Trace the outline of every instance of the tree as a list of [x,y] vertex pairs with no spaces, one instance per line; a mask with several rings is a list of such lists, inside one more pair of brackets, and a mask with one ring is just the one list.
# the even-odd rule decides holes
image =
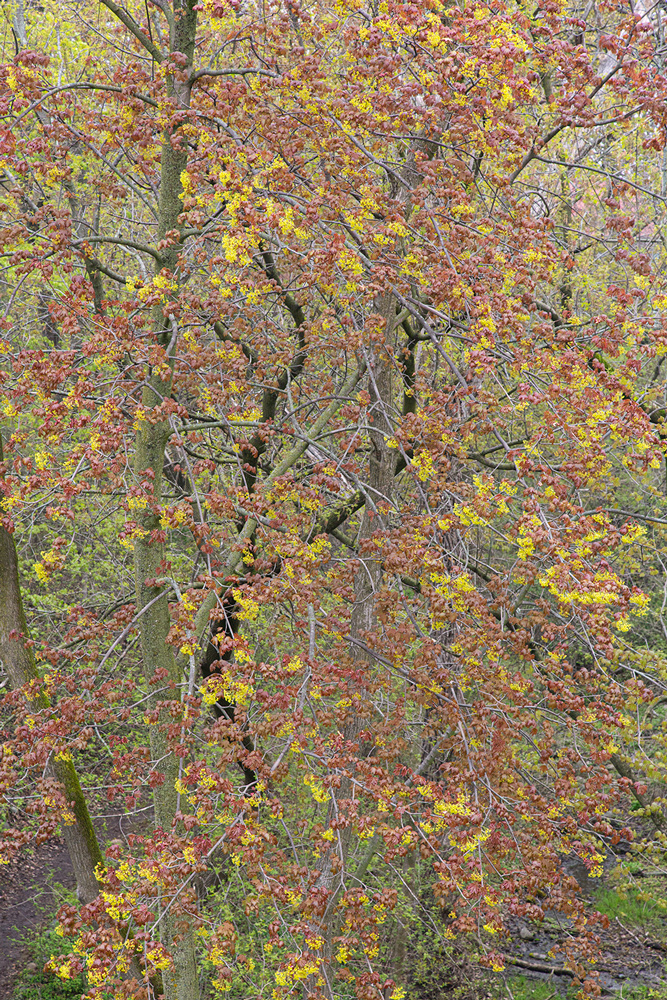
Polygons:
[[[201,988],[233,995],[403,997],[407,980],[398,943],[414,912],[428,916],[438,937],[477,930],[497,968],[504,909],[538,917],[547,905],[563,908],[583,931],[582,908],[558,861],[574,848],[593,866],[620,835],[611,812],[627,788],[646,794],[623,753],[628,714],[655,696],[655,675],[635,672],[623,637],[648,605],[620,553],[637,551],[643,530],[619,498],[657,496],[662,459],[662,389],[654,359],[662,350],[659,226],[663,203],[640,178],[658,176],[664,140],[664,78],[654,61],[659,22],[611,2],[583,17],[546,0],[536,6],[428,3],[240,5],[182,0],[121,5],[104,0],[14,10],[15,56],[2,65],[5,460],[3,511],[25,554],[37,545],[26,592],[39,595],[38,670],[24,674],[24,700],[13,694],[2,768],[7,803],[58,758],[99,775],[110,800],[131,811],[152,804],[152,827],[108,848],[96,899],[60,919],[78,943],[62,975],[85,966],[92,995],[195,997]],[[67,788],[61,797],[41,794],[3,837],[4,851],[67,820]],[[441,915],[410,884],[427,880]],[[126,559],[132,553],[135,595],[127,593]],[[83,575],[96,597],[81,599]]]

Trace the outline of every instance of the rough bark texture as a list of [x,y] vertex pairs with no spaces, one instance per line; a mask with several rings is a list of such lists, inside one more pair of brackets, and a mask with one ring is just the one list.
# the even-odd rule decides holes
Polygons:
[[[364,509],[359,537],[360,545],[387,526],[396,461],[395,452],[386,445],[392,434],[391,417],[393,402],[393,365],[389,355],[394,341],[395,303],[393,296],[387,294],[378,303],[378,310],[383,318],[385,345],[368,349],[368,385],[371,401],[369,416],[372,427],[367,486],[368,498]],[[355,599],[350,622],[350,656],[358,663],[366,663],[370,672],[373,668],[373,657],[367,650],[367,643],[377,624],[376,599],[381,587],[383,572],[381,555],[362,551],[354,582]],[[324,993],[332,999],[333,947],[337,921],[335,902],[340,893],[350,851],[351,829],[347,827],[337,831],[338,842],[322,860],[319,885],[329,891],[329,902],[323,928],[325,942]],[[343,779],[338,789],[332,791],[328,821],[335,819],[344,800],[351,796],[351,781]],[[353,745],[357,743],[366,723],[363,716],[357,713],[342,731],[345,741]],[[360,746],[357,752],[363,756],[364,748]]]
[[[20,588],[17,551],[13,535],[0,522],[0,657],[7,672],[13,689],[20,689],[32,681],[40,680],[32,649],[24,644],[29,637]],[[96,866],[102,862],[102,856],[87,806],[73,762],[65,759],[56,759],[52,756],[48,764],[48,773],[61,784],[74,819],[74,823],[63,823],[62,830],[77,881],[77,895],[82,903],[90,903],[98,894],[99,888],[95,872]],[[32,698],[26,697],[37,710],[49,709],[49,700],[41,690]],[[0,437],[0,464],[4,461],[2,442]]]
[[[181,678],[172,647],[166,642],[170,624],[167,590],[153,582],[163,575],[166,554],[159,521],[159,508],[161,503],[164,455],[169,427],[163,420],[155,423],[145,420],[139,423],[136,440],[135,469],[138,478],[152,483],[151,505],[147,508],[141,521],[144,537],[135,542],[135,569],[137,609],[141,610],[163,593],[140,619],[140,640],[144,673],[149,686],[159,676],[158,688],[168,687],[167,692],[153,694],[153,705],[158,708],[162,702],[175,696]],[[154,789],[155,824],[167,831],[171,830],[176,817],[177,803],[176,782],[179,776],[179,759],[170,748],[166,728],[170,722],[169,712],[163,706],[158,724],[150,727],[151,754],[160,782]],[[174,959],[174,971],[167,970],[163,976],[166,1000],[196,1000],[198,989],[192,929],[187,929],[184,935],[179,934],[170,910],[161,918],[161,936],[163,944],[171,951]],[[143,395],[143,404],[146,409],[159,405],[160,394],[169,388],[161,382],[159,388],[145,387]]]
[[[144,535],[135,542],[135,577],[137,612],[154,602],[140,620],[140,640],[144,673],[148,684],[154,683],[157,670],[161,679],[156,687],[167,687],[166,699],[175,697],[182,678],[173,650],[167,641],[170,624],[168,591],[155,582],[164,576],[166,545],[160,527],[160,513],[166,446],[170,431],[169,422],[155,412],[171,393],[173,379],[153,373],[143,391],[142,404],[146,417],[138,423],[134,466],[137,480],[150,489],[150,498],[140,522]],[[173,274],[177,272],[179,248],[176,232],[182,205],[181,173],[187,168],[188,156],[186,142],[175,127],[165,133],[162,146],[158,238],[171,244],[161,251],[163,266]],[[179,926],[167,904],[160,918],[162,943],[171,951],[174,962],[173,969],[165,971],[163,978],[166,1000],[196,1000],[199,994],[192,926]],[[160,781],[154,791],[155,823],[168,832],[174,825],[178,801],[176,783],[179,776],[179,759],[170,748],[167,731],[171,718],[163,705],[159,724],[151,727],[151,753]],[[175,105],[185,109],[189,104],[191,71],[196,27],[195,3],[173,3],[170,30],[171,55],[179,53],[186,57],[186,65],[168,78],[168,91]],[[157,341],[167,347],[178,334],[168,304],[156,307],[154,315],[154,331]],[[166,695],[156,693],[152,701],[158,708]]]

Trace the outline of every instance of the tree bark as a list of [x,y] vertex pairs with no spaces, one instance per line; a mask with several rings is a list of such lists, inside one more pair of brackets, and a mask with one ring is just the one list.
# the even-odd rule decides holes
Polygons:
[[[160,526],[165,450],[170,432],[169,422],[159,413],[160,403],[172,393],[172,372],[163,377],[153,371],[142,391],[143,419],[138,420],[134,468],[137,479],[148,492],[147,503],[139,522],[143,531],[134,548],[136,600],[138,613],[154,601],[140,620],[140,641],[144,674],[148,685],[153,683],[157,670],[161,685],[170,687],[167,699],[172,699],[182,678],[173,650],[166,640],[171,625],[167,590],[155,582],[165,575],[166,545]],[[187,144],[176,128],[168,128],[162,142],[158,234],[162,257],[163,266],[173,275],[177,271],[180,246],[171,236],[178,227],[183,192],[181,176],[188,163]],[[167,902],[160,915],[161,941],[172,954],[174,968],[164,971],[163,978],[166,1000],[196,1000],[199,994],[193,927],[186,920],[177,921]],[[170,747],[167,730],[171,720],[165,700],[155,693],[152,700],[154,707],[160,708],[159,724],[150,727],[150,747],[159,783],[154,790],[155,824],[169,832],[175,823],[178,795],[176,788],[181,762]],[[179,53],[187,59],[178,78],[172,73],[167,78],[168,95],[178,108],[188,108],[190,99],[190,76],[195,43],[196,15],[194,0],[174,1],[170,27],[170,47],[172,55]],[[153,318],[154,334],[157,341],[167,348],[167,364],[175,344],[177,327],[168,303],[155,307]]]
[[[376,303],[383,320],[384,332],[383,344],[369,347],[367,356],[370,397],[370,450],[367,485],[368,499],[363,512],[359,538],[360,547],[378,531],[387,527],[396,460],[395,453],[386,443],[392,435],[391,416],[394,392],[392,363],[389,352],[393,349],[395,317],[395,301],[393,295],[387,294]],[[368,651],[368,640],[377,625],[377,596],[381,588],[383,575],[383,555],[372,552],[361,554],[354,580],[354,601],[350,624],[350,655],[353,660],[372,669],[373,657]],[[324,941],[324,962],[320,973],[325,982],[325,995],[333,1000],[332,980],[334,969],[333,942],[337,929],[336,901],[341,891],[350,852],[352,830],[349,826],[337,829],[338,842],[322,859],[319,886],[328,890],[329,900],[322,930]],[[350,779],[343,779],[338,789],[332,789],[328,820],[329,825],[342,809],[344,801],[350,797],[352,787]],[[343,728],[344,740],[351,745],[358,744],[364,725],[363,717],[357,714]],[[361,756],[365,751],[360,744],[356,753]]]
[[[18,555],[13,535],[0,521],[0,656],[9,676],[12,688],[16,690],[23,688],[31,682],[40,680],[32,648],[25,645],[29,635],[23,606],[18,573]],[[47,765],[48,773],[57,780],[63,789],[74,821],[62,823],[62,831],[71,860],[76,879],[78,899],[85,904],[95,899],[99,891],[95,867],[102,862],[101,852],[73,761],[51,757]],[[32,697],[26,693],[27,700],[37,710],[49,709],[49,700],[42,690]],[[0,435],[0,463],[4,462],[2,440]]]

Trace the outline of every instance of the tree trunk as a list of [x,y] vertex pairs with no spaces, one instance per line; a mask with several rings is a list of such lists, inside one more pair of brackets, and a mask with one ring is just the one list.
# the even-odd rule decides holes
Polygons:
[[[20,588],[17,550],[13,536],[0,521],[0,657],[7,671],[13,689],[21,689],[31,681],[40,680],[32,648],[24,644],[29,637]],[[85,904],[95,899],[99,891],[95,868],[102,862],[102,856],[87,806],[73,762],[65,759],[56,759],[52,756],[47,764],[48,773],[62,785],[74,822],[63,822],[62,830],[76,878],[78,899]],[[26,694],[29,703],[37,710],[49,709],[49,701],[45,693],[41,691],[32,698]],[[5,462],[0,435],[0,463]]]
[[[369,433],[371,445],[367,484],[368,499],[365,505],[359,538],[360,545],[387,526],[397,453],[388,447],[387,440],[392,436],[391,415],[393,399],[393,383],[392,362],[389,355],[394,339],[395,301],[393,295],[384,295],[377,304],[384,323],[384,345],[368,347],[368,362],[371,429]],[[367,641],[377,625],[376,598],[381,587],[383,574],[381,553],[361,554],[354,582],[355,596],[350,625],[350,656],[358,663],[367,663],[372,670],[373,656],[367,649]],[[341,890],[351,846],[351,827],[338,829],[338,843],[322,859],[318,885],[329,890],[329,901],[322,931],[324,939],[324,963],[320,973],[325,981],[324,994],[333,999],[332,976],[334,971],[333,940],[337,930],[336,900]],[[350,797],[352,785],[349,779],[343,779],[338,789],[332,789],[328,825],[344,807],[344,801]],[[365,725],[364,718],[357,714],[343,729],[344,740],[352,744],[357,743]],[[359,746],[357,752],[360,757],[365,753],[364,748]]]
[[[153,372],[143,390],[141,403],[146,417],[138,421],[134,468],[137,479],[150,494],[139,524],[144,532],[134,545],[137,612],[151,605],[140,619],[140,641],[144,674],[148,685],[153,684],[156,671],[160,671],[160,686],[169,686],[168,701],[175,696],[182,678],[172,647],[167,643],[170,621],[167,590],[154,582],[164,576],[166,546],[160,524],[165,451],[170,432],[169,422],[155,412],[172,391],[171,373],[164,378]],[[180,246],[169,237],[177,228],[182,205],[181,175],[188,163],[187,145],[175,127],[166,131],[162,144],[158,238],[160,245],[167,239],[172,244],[161,250],[164,267],[173,274],[177,269]],[[179,775],[180,760],[171,750],[166,729],[172,720],[162,696],[153,695],[153,706],[161,708],[159,724],[150,727],[151,753],[160,782],[154,790],[155,824],[168,832],[174,826],[178,797],[176,785]],[[173,970],[166,970],[163,977],[166,1000],[196,1000],[199,994],[192,925],[179,927],[168,904],[160,915],[161,941],[173,956]],[[178,108],[188,108],[190,99],[189,77],[194,52],[196,13],[193,0],[182,4],[174,1],[170,37],[171,54],[180,53],[187,58],[183,80],[168,77],[168,93]],[[154,334],[157,341],[167,348],[167,363],[177,335],[176,323],[168,304],[156,306],[153,314]]]

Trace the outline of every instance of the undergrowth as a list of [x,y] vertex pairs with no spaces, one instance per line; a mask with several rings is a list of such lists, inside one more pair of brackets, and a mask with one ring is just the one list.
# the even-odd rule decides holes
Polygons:
[[19,976],[15,986],[12,1000],[79,1000],[87,988],[83,976],[79,976],[66,980],[61,979],[51,972],[44,971],[44,967],[51,958],[71,951],[71,944],[53,930],[47,930],[26,939],[27,953],[26,965]]

